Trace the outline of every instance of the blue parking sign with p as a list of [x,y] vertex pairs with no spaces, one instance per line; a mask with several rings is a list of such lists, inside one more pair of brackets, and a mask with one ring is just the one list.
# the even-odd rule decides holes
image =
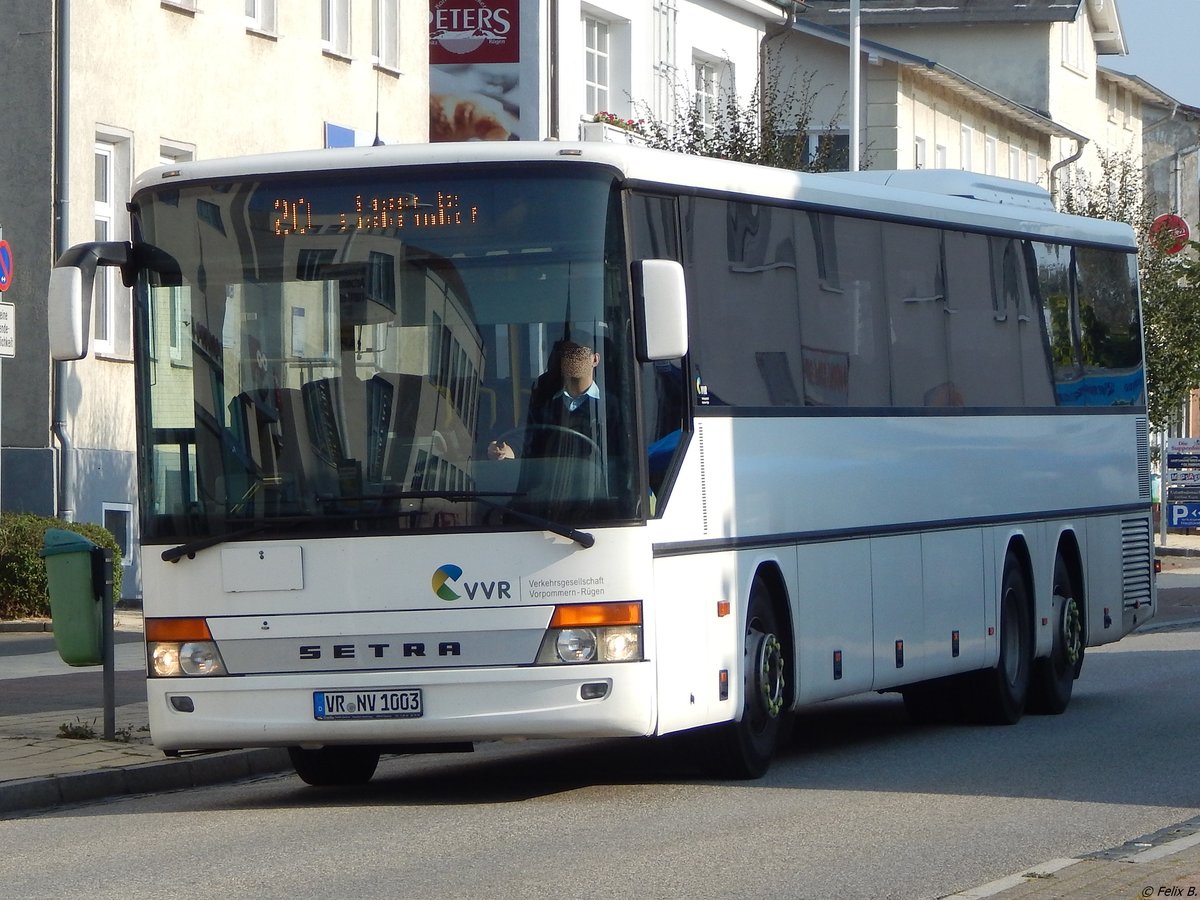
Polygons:
[[1168,505],[1168,522],[1170,528],[1184,529],[1189,528],[1200,528],[1200,503],[1173,503]]

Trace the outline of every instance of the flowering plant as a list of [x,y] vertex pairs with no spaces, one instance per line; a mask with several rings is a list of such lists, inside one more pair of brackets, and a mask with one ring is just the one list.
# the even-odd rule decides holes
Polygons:
[[593,120],[595,122],[607,124],[620,129],[640,134],[643,130],[645,123],[645,119],[636,119],[622,118],[613,113],[605,111],[594,113]]

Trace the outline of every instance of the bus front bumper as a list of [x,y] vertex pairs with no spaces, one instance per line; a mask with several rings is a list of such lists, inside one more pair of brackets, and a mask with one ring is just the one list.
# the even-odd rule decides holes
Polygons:
[[[523,738],[584,738],[652,735],[655,727],[655,672],[652,662],[442,671],[396,671],[147,679],[150,732],[155,746],[168,752],[194,750],[300,745],[373,744],[393,745]],[[420,690],[420,716],[384,713],[374,718],[318,718],[316,696],[409,692]]]

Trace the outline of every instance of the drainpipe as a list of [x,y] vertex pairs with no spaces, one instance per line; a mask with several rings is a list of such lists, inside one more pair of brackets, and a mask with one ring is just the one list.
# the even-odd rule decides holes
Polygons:
[[760,116],[766,111],[761,108],[761,103],[765,100],[768,75],[767,71],[768,55],[768,42],[790,32],[795,22],[797,7],[797,0],[793,0],[788,8],[780,10],[784,17],[782,22],[767,25],[760,40],[759,55],[759,86]]
[[1077,143],[1076,149],[1074,153],[1068,157],[1051,166],[1049,173],[1049,184],[1052,203],[1056,203],[1057,197],[1058,171],[1078,160],[1082,155],[1085,147],[1088,142],[1087,138],[1080,137],[1076,139]]
[[[69,208],[70,70],[70,0],[56,0],[55,13],[56,63],[54,163],[55,185],[54,209],[55,224],[53,244],[55,260],[70,246]],[[74,495],[75,471],[75,452],[67,426],[66,386],[69,375],[68,362],[56,360],[53,365],[52,387],[53,433],[58,442],[57,517],[69,523],[75,520]]]
[[1183,215],[1191,210],[1184,210],[1183,199],[1183,156],[1200,151],[1200,143],[1196,143],[1188,147],[1175,152],[1173,160],[1173,187],[1174,199],[1172,212]]

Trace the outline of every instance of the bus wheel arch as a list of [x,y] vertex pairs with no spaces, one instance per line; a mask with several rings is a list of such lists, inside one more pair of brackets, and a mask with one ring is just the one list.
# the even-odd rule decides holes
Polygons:
[[1053,633],[1051,650],[1049,656],[1035,660],[1029,699],[1029,710],[1035,713],[1056,715],[1065,711],[1071,698],[1074,680],[1078,677],[1083,664],[1086,641],[1086,604],[1083,594],[1081,557],[1073,534],[1069,532],[1060,537],[1053,568],[1051,622]]
[[767,770],[780,739],[787,731],[794,689],[791,685],[794,647],[782,575],[774,564],[765,564],[755,572],[746,600],[746,611],[742,630],[742,707],[737,718],[713,729],[714,751],[710,764],[714,774],[727,778],[750,779],[761,777]]
[[775,618],[777,635],[782,648],[783,670],[783,715],[793,710],[798,690],[798,652],[787,587],[781,570],[775,561],[762,563],[756,572],[751,589],[753,593],[755,582],[767,593]]

